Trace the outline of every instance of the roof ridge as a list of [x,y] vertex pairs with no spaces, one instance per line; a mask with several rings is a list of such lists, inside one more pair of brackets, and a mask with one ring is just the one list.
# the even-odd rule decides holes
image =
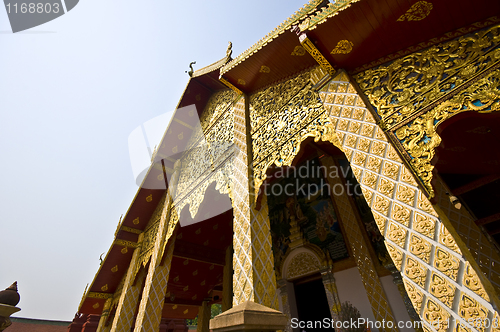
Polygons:
[[[311,0],[302,7],[286,20],[261,39],[231,61],[226,64],[221,70],[221,76],[247,59],[256,52],[290,28],[296,23],[309,14],[321,4],[324,0]],[[312,16],[307,28],[309,30],[315,29],[317,25],[325,22],[329,18],[336,15],[341,11],[349,7],[353,3],[361,0],[334,0],[333,2],[329,2],[327,6],[322,8],[316,12],[316,15]]]

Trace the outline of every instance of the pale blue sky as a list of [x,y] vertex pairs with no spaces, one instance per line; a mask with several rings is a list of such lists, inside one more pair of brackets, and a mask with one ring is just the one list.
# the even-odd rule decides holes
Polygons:
[[191,61],[197,61],[196,70],[223,57],[229,40],[233,42],[233,57],[241,53],[299,9],[308,0],[268,1],[223,1],[211,0],[179,1],[82,0],[72,11],[53,21],[20,33],[12,35],[5,10],[0,7],[0,263],[0,289],[7,288],[13,281],[18,280],[22,311],[14,316],[47,319],[72,320],[86,285],[91,282],[99,266],[99,255],[107,251],[112,241],[120,215],[125,213],[137,190],[132,173],[128,152],[128,137],[132,130],[146,121],[174,109],[188,80],[186,71]]

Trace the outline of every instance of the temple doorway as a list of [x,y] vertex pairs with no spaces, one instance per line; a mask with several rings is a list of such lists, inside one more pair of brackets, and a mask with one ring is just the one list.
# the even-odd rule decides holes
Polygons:
[[[330,317],[330,311],[329,306],[321,276],[318,274],[310,278],[294,282],[294,288],[299,320],[303,322],[311,321],[314,322],[323,320]],[[315,331],[315,329],[306,329],[306,331]]]

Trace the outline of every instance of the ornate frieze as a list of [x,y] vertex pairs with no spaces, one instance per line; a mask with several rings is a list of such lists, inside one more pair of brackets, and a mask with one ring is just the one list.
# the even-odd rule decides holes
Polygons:
[[291,165],[292,161],[299,151],[301,142],[308,137],[312,137],[316,140],[329,141],[338,146],[339,142],[335,135],[333,126],[324,108],[318,93],[312,89],[313,84],[310,80],[312,71],[306,71],[296,77],[258,92],[250,96],[250,112],[253,158],[253,167],[255,192],[258,192],[260,186],[266,178],[266,171],[270,165],[283,166]]
[[434,190],[431,184],[433,167],[431,163],[435,149],[442,141],[437,132],[437,127],[452,116],[464,111],[491,112],[500,110],[500,70],[500,27],[498,25],[473,34],[466,35],[454,40],[431,47],[421,52],[417,52],[378,67],[358,74],[355,78],[377,114],[380,126],[393,135],[398,147],[405,157],[407,162],[430,198],[434,197]]

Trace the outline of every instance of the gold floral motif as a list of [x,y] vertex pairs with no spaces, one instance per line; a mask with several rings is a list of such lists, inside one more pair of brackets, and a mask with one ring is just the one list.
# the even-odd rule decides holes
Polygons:
[[385,143],[376,141],[377,142],[373,142],[371,148],[371,153],[375,154],[383,158],[386,146],[386,144]]
[[424,320],[431,324],[437,331],[447,331],[448,327],[449,320],[450,314],[442,307],[431,299],[428,299],[425,305],[423,315]]
[[246,81],[245,80],[240,78],[239,80],[238,78],[237,84],[240,85],[244,85],[242,86],[246,85]]
[[412,234],[410,238],[410,244],[409,248],[411,253],[418,257],[427,263],[429,263],[431,251],[432,247],[431,244],[422,238],[414,234]]
[[395,267],[399,270],[401,269],[401,267],[403,259],[403,255],[401,251],[391,244],[386,242],[386,246],[393,262],[394,262]]
[[414,221],[412,225],[413,229],[421,234],[426,236],[431,239],[434,239],[435,227],[435,221],[424,215],[418,212],[414,212]]
[[357,138],[356,136],[352,135],[347,135],[346,139],[345,140],[345,144],[350,147],[354,148],[356,144]]
[[364,166],[364,164],[366,160],[366,154],[360,152],[356,152],[355,156],[354,157],[354,161],[353,159],[354,164],[361,166]]
[[402,162],[401,159],[395,149],[390,145],[389,146],[387,153],[387,158],[388,158],[394,161],[398,162]]
[[434,263],[434,266],[440,271],[453,280],[457,280],[458,271],[459,267],[459,260],[449,253],[445,251],[440,248],[436,248]]
[[405,270],[404,268],[405,275],[418,285],[423,288],[425,286],[425,282],[427,271],[427,269],[423,267],[423,265],[414,259],[410,258],[412,257],[407,257],[406,259]]
[[262,65],[259,71],[261,73],[269,73],[271,70],[268,66]]
[[387,176],[395,180],[397,180],[399,170],[399,166],[393,163],[386,161],[384,162],[383,171],[383,175]]
[[393,203],[392,214],[392,218],[395,220],[408,227],[411,215],[410,216],[411,211],[407,208],[397,203]]
[[[467,320],[477,320],[477,323],[481,321],[485,324],[488,312],[485,308],[474,299],[465,293],[462,292],[461,295],[459,307],[459,312],[460,316]],[[486,329],[483,323],[481,328],[480,326],[476,326],[477,329],[482,330]]]
[[351,41],[347,40],[340,40],[337,44],[335,48],[329,53],[334,54],[347,54],[351,52],[353,48],[353,44]]
[[361,125],[361,123],[356,121],[351,121],[349,127],[349,132],[356,134],[359,132]]
[[364,174],[362,183],[372,188],[375,188],[375,183],[376,185],[377,178],[376,174],[366,171]]
[[306,50],[301,46],[295,46],[295,47],[291,54],[293,56],[302,56],[306,54]]
[[288,268],[287,278],[293,278],[305,275],[312,272],[320,270],[320,263],[317,257],[310,253],[306,252],[303,252],[293,257]]
[[450,308],[452,307],[455,293],[455,287],[448,281],[437,274],[433,273],[431,278],[430,291],[433,295]]
[[468,261],[465,266],[464,272],[463,283],[464,285],[475,293],[483,298],[487,301],[491,301],[483,286],[476,272],[472,267]]
[[406,186],[402,184],[399,184],[397,190],[396,197],[398,200],[411,206],[413,206],[415,195],[415,189]]
[[433,8],[433,7],[432,3],[424,1],[418,1],[409,8],[406,13],[400,16],[397,21],[418,21],[422,20],[428,16]]
[[367,163],[366,167],[371,170],[377,173],[380,171],[381,163],[381,159],[371,156],[370,156]]
[[454,251],[460,255],[462,255],[462,253],[459,248],[455,240],[451,234],[447,229],[444,224],[441,224],[440,227],[439,238],[439,242],[444,245],[448,248]]
[[416,312],[418,313],[420,312],[423,300],[423,295],[421,291],[416,287],[408,281],[405,278],[404,282],[405,288],[410,299]]
[[363,195],[369,206],[371,206],[372,196],[373,198],[373,192],[365,187],[362,186],[362,191]]
[[397,225],[397,224],[390,222],[387,237],[401,248],[404,248],[407,232],[403,227]]
[[358,149],[365,152],[368,152],[370,144],[370,141],[366,139],[362,138],[361,138],[358,143]]
[[394,191],[395,184],[393,182],[381,177],[380,182],[378,187],[378,191],[383,194],[387,196],[391,197]]
[[389,200],[379,195],[376,195],[375,201],[373,205],[373,208],[377,211],[383,214],[383,215],[387,215],[390,203]]
[[[364,113],[365,115],[365,110],[363,109],[354,109],[353,111],[352,118],[356,120],[362,120],[363,118]],[[364,125],[363,128],[367,127],[367,125]]]
[[374,218],[377,225],[382,235],[383,234],[384,234],[385,225],[387,220],[386,218],[382,216],[377,213],[373,213]]
[[[403,182],[416,186],[418,185],[416,181],[414,179],[411,173],[408,169],[408,168],[403,166],[402,168],[401,179]],[[420,204],[420,199],[419,202]]]
[[[366,124],[363,124],[363,126],[361,130],[361,135],[365,136],[366,137],[372,137],[373,135],[374,130],[374,126]],[[373,151],[373,146],[372,148],[372,153]],[[382,143],[378,142],[376,143],[380,143],[380,144]],[[376,154],[378,154],[377,152]]]
[[419,191],[418,199],[417,203],[417,207],[421,210],[426,212],[436,217],[438,217],[438,216],[432,205],[422,191]]

